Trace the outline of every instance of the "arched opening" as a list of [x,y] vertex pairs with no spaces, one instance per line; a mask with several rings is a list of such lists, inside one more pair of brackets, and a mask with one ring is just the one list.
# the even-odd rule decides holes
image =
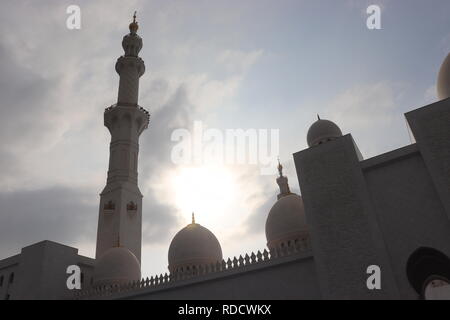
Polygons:
[[438,299],[450,300],[450,260],[448,256],[437,250],[430,248],[419,248],[409,257],[407,264],[407,276],[410,283],[415,290],[419,295],[421,299],[440,300]]

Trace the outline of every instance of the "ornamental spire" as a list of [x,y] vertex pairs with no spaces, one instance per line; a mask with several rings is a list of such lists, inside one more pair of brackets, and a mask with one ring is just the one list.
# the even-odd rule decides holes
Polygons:
[[138,30],[138,24],[136,20],[136,13],[135,11],[132,21],[129,26],[130,32],[123,37],[122,43],[122,47],[124,51],[124,55],[117,60],[115,68],[120,77],[118,101],[117,105],[128,106],[138,106],[139,78],[145,73],[145,65],[143,60],[139,57],[139,53],[142,48],[143,44],[142,38],[135,32]]
[[281,164],[279,159],[278,158],[279,165],[278,163],[278,168],[279,176],[276,180],[276,181],[279,186],[280,190],[280,194],[278,194],[278,199],[279,199],[284,196],[289,195],[291,194],[290,189],[288,183],[288,178],[284,176],[283,177],[282,169],[283,171],[283,167]]
[[195,215],[193,211],[192,213],[192,223],[190,224],[195,224]]
[[283,167],[280,162],[280,160],[278,157],[278,169],[280,177],[284,176],[282,174]]
[[136,22],[136,17],[137,11],[135,11],[133,16],[133,20],[130,24],[129,27],[130,33],[135,34],[137,31],[139,27],[137,21]]

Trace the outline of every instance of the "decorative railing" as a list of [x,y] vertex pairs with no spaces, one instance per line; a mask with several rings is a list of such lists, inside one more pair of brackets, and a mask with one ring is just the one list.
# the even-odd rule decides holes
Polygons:
[[125,292],[136,291],[140,289],[150,288],[154,288],[175,283],[181,280],[200,278],[202,276],[232,270],[237,270],[243,267],[257,265],[269,261],[275,260],[279,258],[291,256],[301,252],[307,251],[310,247],[309,241],[304,241],[288,246],[281,247],[269,251],[265,249],[256,253],[247,254],[225,260],[219,261],[214,264],[193,266],[177,272],[169,274],[167,273],[145,278],[140,281],[136,281],[121,285],[100,286],[88,288],[77,292],[75,296],[76,299],[86,299],[92,297],[103,297]]
[[[150,113],[144,108],[140,106],[136,105],[137,106],[139,111],[143,113],[145,117],[145,126],[147,129],[150,119]],[[117,104],[115,104],[110,106],[106,108],[105,107],[104,113],[106,113],[112,110],[116,107],[117,107]]]

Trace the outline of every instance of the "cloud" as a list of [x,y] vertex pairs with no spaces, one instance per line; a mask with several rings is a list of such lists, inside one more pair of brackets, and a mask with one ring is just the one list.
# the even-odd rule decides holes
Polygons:
[[[243,184],[245,190],[253,190],[253,192],[249,192],[245,202],[251,204],[252,210],[243,218],[241,236],[261,234],[265,232],[265,223],[270,210],[277,200],[277,196],[279,192],[279,187],[276,182],[277,172],[272,175],[262,175],[258,176],[255,172],[250,171],[241,176],[241,180],[240,184]],[[293,161],[283,161],[283,175],[287,177],[291,192],[300,194],[300,190],[297,187],[297,179]],[[252,183],[261,187],[258,189],[251,187]],[[247,181],[248,185],[244,182]]]
[[399,147],[405,140],[407,133],[406,126],[404,126],[403,134],[399,134],[398,126],[406,123],[402,121],[403,115],[400,109],[406,86],[402,84],[384,81],[375,83],[354,86],[338,95],[329,101],[326,108],[323,117],[331,120],[339,125],[344,134],[351,132],[364,156],[372,156]]
[[40,150],[53,140],[52,134],[57,128],[57,123],[53,121],[53,116],[51,108],[52,102],[51,89],[56,86],[56,80],[44,79],[36,73],[26,69],[15,61],[13,53],[0,42],[0,69],[2,73],[0,79],[0,95],[2,99],[0,111],[0,135],[2,143],[0,145],[0,158],[3,164],[0,168],[0,186],[7,189],[18,180],[24,181],[20,178],[29,171],[22,166],[23,156],[34,150]]
[[399,87],[385,82],[381,82],[373,84],[355,86],[345,91],[337,96],[330,102],[328,111],[333,115],[333,119],[337,121],[342,121],[354,128],[364,128],[373,127],[385,122],[391,122],[393,114],[396,111],[397,89]]
[[432,84],[428,89],[427,88],[424,95],[425,103],[426,104],[430,104],[437,101],[437,88],[436,84]]
[[61,186],[56,186],[47,189],[28,191],[4,192],[0,194],[0,218],[0,253],[2,258],[16,253],[24,246],[43,240],[51,240],[70,245],[74,243],[88,239],[95,239],[97,217],[95,213],[98,209],[98,197],[93,190],[79,190]]
[[[306,131],[315,112],[336,122],[346,133],[351,132],[365,155],[374,155],[397,147],[407,139],[407,131],[399,129],[404,123],[400,106],[404,103],[404,85],[387,81],[362,84],[365,78],[357,77],[359,85],[352,82],[354,64],[346,65],[347,58],[337,49],[329,62],[350,71],[342,85],[319,92],[314,86],[322,82],[316,68],[307,68],[319,59],[316,52],[323,52],[323,30],[331,30],[336,19],[324,20],[319,30],[307,29],[317,20],[305,4],[304,20],[285,9],[299,9],[298,2],[287,3],[285,8],[269,3],[261,3],[257,11],[252,3],[238,5],[207,1],[192,3],[184,1],[121,1],[117,0],[79,1],[82,15],[82,30],[70,32],[65,26],[67,15],[65,10],[71,1],[4,1],[0,15],[0,25],[7,31],[0,34],[0,222],[1,255],[14,253],[22,246],[47,238],[74,246],[95,247],[99,194],[106,181],[110,135],[103,125],[103,109],[116,101],[119,78],[114,69],[115,59],[122,54],[121,41],[134,10],[138,10],[139,31],[145,43],[141,54],[148,69],[140,82],[140,104],[151,112],[150,126],[140,138],[139,185],[143,195],[143,239],[147,261],[156,269],[152,255],[167,251],[172,235],[182,227],[189,212],[179,212],[166,176],[180,169],[169,159],[173,143],[170,139],[172,131],[179,128],[191,129],[194,120],[202,120],[209,128],[235,125],[270,128],[275,124],[282,129],[281,156],[291,159],[291,153],[304,147]],[[236,198],[231,208],[223,208],[223,203],[216,204],[224,214],[219,218],[230,221],[229,226],[212,225],[226,252],[230,247],[245,253],[252,244],[263,247],[264,223],[271,206],[275,203],[278,189],[273,176],[260,176],[259,167],[242,166],[231,169],[236,179]],[[363,17],[360,27],[364,27],[365,8],[372,3],[351,1],[352,8],[344,18]],[[339,45],[348,40],[356,44],[366,40],[350,32],[335,41]],[[314,105],[321,96],[328,97],[343,86],[349,88],[318,107]],[[297,185],[294,168],[289,172],[288,164],[286,172],[292,187]],[[384,51],[399,57],[398,47]],[[262,62],[265,66],[254,73],[250,72]],[[306,109],[304,101],[312,102],[314,108]],[[448,37],[444,37],[441,47],[448,47]],[[361,54],[369,54],[373,47],[369,46]],[[340,18],[339,9],[331,15]],[[241,95],[242,87],[250,89]],[[166,261],[159,265],[165,271]]]
[[255,64],[263,55],[263,50],[259,49],[261,50],[256,50],[247,52],[240,50],[226,50],[221,53],[217,58],[217,62],[225,66],[228,72],[236,73],[245,74],[249,68]]
[[[88,175],[95,176],[94,170],[99,171],[91,164],[77,170],[66,170],[71,166],[80,164],[79,160],[74,160],[74,155],[68,145],[90,159],[92,164],[97,161],[92,152],[92,145],[104,143],[101,139],[104,130],[101,125],[102,109],[112,102],[115,97],[110,93],[117,81],[113,66],[115,61],[104,59],[105,55],[115,50],[120,53],[120,38],[110,41],[119,27],[115,20],[113,10],[120,8],[125,10],[134,3],[123,5],[118,2],[113,6],[105,6],[100,3],[82,5],[83,27],[81,31],[68,31],[65,26],[66,13],[65,9],[69,3],[62,1],[57,3],[42,1],[38,3],[28,2],[2,3],[1,20],[3,25],[8,25],[14,32],[3,33],[0,39],[0,68],[2,72],[0,79],[0,94],[2,98],[2,106],[0,110],[0,133],[1,139],[0,156],[13,160],[15,171],[2,167],[1,172],[0,186],[10,190],[22,188],[26,185],[34,189],[46,188],[54,184],[86,184]],[[89,32],[89,26],[96,20],[96,32]],[[98,23],[99,15],[105,23]],[[86,176],[80,173],[80,169],[85,172]],[[33,10],[33,15],[25,14]],[[20,15],[24,19],[16,19]]]
[[[178,127],[187,125],[189,121],[189,111],[192,107],[187,100],[186,91],[182,84],[163,106],[155,111],[151,116],[149,129],[142,134],[140,146],[140,166],[141,170],[140,177],[141,181],[140,185],[144,195],[143,218],[144,223],[143,230],[144,241],[150,244],[159,244],[169,241],[169,235],[179,224],[176,210],[171,202],[170,192],[165,187],[164,175],[167,170],[173,170],[173,165],[170,160],[171,147],[170,138],[172,131]],[[158,82],[165,82],[159,78]]]
[[[15,31],[0,35],[0,95],[2,99],[0,109],[0,191],[0,258],[16,253],[21,247],[46,239],[60,242],[72,246],[80,246],[93,254],[96,239],[99,193],[105,184],[108,159],[109,133],[103,125],[103,109],[116,101],[119,78],[114,69],[115,59],[122,53],[121,40],[126,31],[130,15],[135,9],[142,9],[136,1],[130,2],[116,1],[80,2],[82,17],[82,30],[70,31],[65,28],[66,8],[71,2],[26,1],[2,4],[0,24]],[[167,174],[178,168],[169,160],[173,144],[170,138],[172,131],[178,128],[191,128],[194,120],[206,118],[236,97],[250,68],[254,66],[264,54],[262,50],[240,50],[205,41],[200,45],[196,40],[181,37],[173,25],[165,31],[159,28],[158,22],[167,24],[172,21],[151,18],[159,13],[147,12],[143,9],[139,15],[144,45],[142,56],[147,65],[147,73],[141,78],[140,93],[140,104],[151,112],[150,127],[140,136],[139,185],[143,194],[143,240],[146,250],[168,248],[171,236],[183,225],[182,214],[175,207],[173,196],[166,180]],[[189,68],[191,60],[198,56],[208,56],[215,68]],[[260,200],[260,188],[253,188],[252,184],[257,178],[249,179],[235,188],[254,189],[253,209]],[[149,34],[149,26],[156,27]]]
[[450,51],[450,33],[446,35],[442,38],[442,39],[439,45],[443,53],[448,54]]
[[267,219],[268,214],[270,210],[277,200],[276,196],[272,194],[273,195],[268,195],[265,201],[250,214],[248,216],[243,225],[245,229],[245,233],[254,235],[259,233],[263,233],[265,229],[265,223]]
[[[177,129],[184,128],[191,130],[195,119],[202,118],[206,110],[210,112],[222,105],[223,101],[233,98],[237,92],[244,75],[242,68],[240,72],[234,72],[222,79],[214,79],[211,75],[203,73],[199,74],[191,74],[184,77],[173,78],[153,77],[148,84],[149,90],[145,91],[141,100],[141,105],[151,105],[151,118],[148,130],[144,131],[140,140],[140,185],[144,195],[144,241],[151,245],[158,245],[164,243],[169,244],[171,236],[181,227],[184,220],[180,217],[185,213],[178,212],[174,202],[173,193],[166,189],[170,186],[166,179],[167,173],[176,171],[178,166],[172,162],[171,157],[172,148],[175,143],[171,141],[172,132]],[[256,62],[256,56],[251,51],[248,56],[255,56],[247,63],[247,67]],[[240,52],[241,56],[246,56],[245,52]],[[233,60],[237,63],[241,61]]]

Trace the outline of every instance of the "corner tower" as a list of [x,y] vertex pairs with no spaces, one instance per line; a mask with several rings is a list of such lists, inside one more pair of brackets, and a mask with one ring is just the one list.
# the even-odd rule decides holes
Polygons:
[[96,253],[96,260],[106,251],[114,246],[119,238],[122,246],[129,249],[137,258],[140,263],[141,255],[142,229],[142,195],[138,187],[138,169],[139,136],[148,126],[150,117],[148,112],[138,104],[139,79],[145,72],[144,62],[138,55],[142,47],[142,38],[137,34],[138,26],[135,13],[132,22],[129,26],[130,33],[124,36],[122,44],[125,54],[117,59],[115,68],[120,77],[117,103],[105,109],[104,116],[104,125],[108,128],[111,135],[109,166],[106,185],[100,195],[100,201]]

